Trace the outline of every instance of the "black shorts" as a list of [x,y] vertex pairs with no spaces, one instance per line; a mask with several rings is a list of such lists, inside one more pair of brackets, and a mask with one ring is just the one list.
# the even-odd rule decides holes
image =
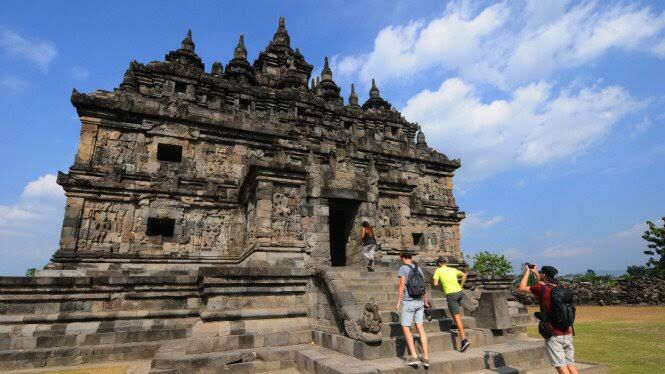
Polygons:
[[446,295],[446,296],[449,312],[450,310],[451,315],[460,314],[460,305],[462,300],[465,294],[461,291],[453,293],[449,294]]

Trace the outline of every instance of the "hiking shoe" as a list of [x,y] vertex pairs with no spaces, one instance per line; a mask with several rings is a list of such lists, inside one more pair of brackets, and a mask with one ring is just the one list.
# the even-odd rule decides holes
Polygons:
[[418,367],[420,360],[416,357],[410,357],[406,359],[405,364],[405,365],[413,367]]
[[424,368],[428,368],[430,365],[429,359],[424,359],[426,358],[421,357],[420,360],[422,363]]
[[467,339],[463,339],[465,340],[462,340],[460,348],[460,352],[464,352],[469,348],[470,344],[470,343]]

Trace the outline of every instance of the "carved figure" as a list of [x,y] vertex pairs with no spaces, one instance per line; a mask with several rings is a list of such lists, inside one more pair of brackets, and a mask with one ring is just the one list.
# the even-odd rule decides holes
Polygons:
[[365,305],[365,309],[360,320],[359,324],[362,331],[374,334],[380,333],[382,328],[382,319],[379,312],[379,308],[377,303],[376,303],[373,298]]

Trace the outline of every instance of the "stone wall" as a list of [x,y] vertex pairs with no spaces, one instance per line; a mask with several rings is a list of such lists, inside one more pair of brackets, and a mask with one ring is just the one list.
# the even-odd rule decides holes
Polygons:
[[[665,280],[654,278],[652,279],[620,279],[612,283],[599,283],[595,284],[588,282],[581,282],[577,281],[567,282],[562,282],[574,289],[575,297],[575,301],[577,305],[636,305],[640,304],[653,305],[661,305],[665,304]],[[520,302],[526,305],[537,305],[537,302],[533,296],[519,293],[513,289],[513,296]]]

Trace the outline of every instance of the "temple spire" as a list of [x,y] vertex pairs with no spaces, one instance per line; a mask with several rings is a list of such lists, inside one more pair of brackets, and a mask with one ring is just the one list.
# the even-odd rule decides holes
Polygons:
[[359,107],[358,101],[358,97],[355,91],[355,88],[353,82],[351,85],[351,92],[349,98],[349,106],[358,107]]
[[194,52],[195,49],[195,45],[192,38],[192,33],[191,29],[189,29],[185,38],[182,40],[181,45],[181,49],[191,52]]
[[279,17],[278,26],[271,43],[278,46],[286,47],[290,49],[290,38],[286,29],[285,24],[285,17]]
[[329,66],[328,58],[327,55],[324,59],[324,66],[321,75],[321,80],[324,81],[331,81],[333,77],[332,71]]
[[376,85],[375,80],[376,79],[372,79],[372,84],[371,88],[369,92],[370,96],[370,98],[379,98],[380,96],[380,92]]
[[237,45],[235,49],[234,50],[234,59],[238,58],[242,59],[246,59],[247,57],[247,51],[244,44],[244,35],[240,34],[239,40]]
[[362,105],[363,109],[383,109],[390,110],[392,105],[382,98],[381,98],[379,89],[377,88],[376,83],[374,79],[372,79],[372,85],[369,92],[369,99]]

